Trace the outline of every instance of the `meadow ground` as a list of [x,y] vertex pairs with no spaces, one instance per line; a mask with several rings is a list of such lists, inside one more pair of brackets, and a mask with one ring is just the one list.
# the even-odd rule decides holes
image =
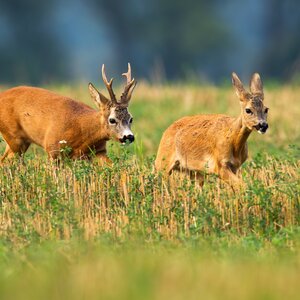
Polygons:
[[[231,87],[217,87],[188,85],[152,86],[140,83],[129,108],[134,117],[133,129],[137,138],[135,143],[127,147],[110,142],[109,154],[114,162],[113,168],[102,168],[95,164],[83,161],[66,161],[58,167],[54,162],[48,161],[40,148],[32,147],[25,158],[25,165],[17,159],[0,167],[0,299],[230,299],[297,299],[300,270],[300,193],[299,189],[300,123],[299,86],[267,86],[265,93],[266,105],[270,107],[268,133],[263,136],[254,132],[249,139],[249,160],[242,166],[242,175],[246,185],[243,189],[234,192],[214,176],[208,176],[202,190],[186,179],[174,176],[168,180],[153,172],[153,161],[162,132],[175,120],[182,116],[200,113],[224,113],[234,116],[239,115],[239,101]],[[53,86],[48,88],[92,105],[86,86],[75,87],[65,86]],[[0,152],[4,151],[4,141],[0,145]]]

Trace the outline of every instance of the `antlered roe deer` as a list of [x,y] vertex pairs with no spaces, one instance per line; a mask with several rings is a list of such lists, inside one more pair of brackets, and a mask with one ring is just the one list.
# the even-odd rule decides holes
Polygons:
[[106,142],[111,139],[116,139],[122,143],[134,141],[134,136],[131,130],[132,117],[128,111],[128,105],[133,91],[136,85],[135,79],[131,79],[131,68],[128,63],[128,72],[122,74],[127,78],[127,83],[123,92],[119,100],[115,96],[112,86],[113,78],[108,82],[105,72],[105,68],[103,64],[102,69],[102,77],[111,98],[106,97],[101,93],[89,82],[89,92],[99,109],[98,111],[84,104],[41,88],[22,86],[13,88],[1,93],[0,94],[0,132],[7,144],[5,152],[1,159],[1,163],[5,158],[14,156],[16,154],[24,154],[31,143],[37,144],[45,149],[49,157],[56,158],[60,155],[63,146],[70,149],[69,157],[74,158],[88,158],[94,155],[99,158],[103,162],[109,162],[106,153]]
[[233,72],[232,77],[232,82],[240,101],[241,113],[239,117],[235,118],[219,114],[188,116],[178,120],[171,125],[163,134],[159,147],[155,164],[156,170],[164,171],[170,175],[174,169],[183,172],[196,173],[197,177],[203,181],[203,176],[200,172],[214,173],[218,174],[221,179],[230,183],[239,183],[240,181],[237,171],[247,158],[248,153],[247,146],[247,140],[250,134],[254,129],[263,134],[267,131],[268,127],[267,118],[268,109],[264,104],[264,98],[262,82],[258,73],[253,74],[250,84],[250,92],[246,91],[237,75]]

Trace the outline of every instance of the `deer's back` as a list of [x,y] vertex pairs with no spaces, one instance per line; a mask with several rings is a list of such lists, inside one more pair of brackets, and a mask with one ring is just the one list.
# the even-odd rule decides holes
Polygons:
[[86,105],[78,102],[70,98],[66,97],[45,89],[35,87],[23,86],[15,87],[0,93],[0,111],[12,110],[17,113],[21,113],[27,110],[30,111],[42,111],[46,110],[49,112],[54,112],[56,113],[64,111],[66,113],[78,113],[93,109]]
[[21,87],[12,88],[0,94],[0,132],[7,135],[17,137],[27,138],[38,144],[42,143],[45,137],[45,135],[52,131],[58,133],[71,127],[81,114],[82,115],[94,112],[94,110],[88,106],[84,104],[44,89],[32,87],[21,86]]
[[179,120],[174,123],[169,127],[171,131],[175,131],[176,145],[181,147],[185,145],[189,148],[194,145],[200,143],[209,147],[210,143],[213,148],[220,140],[220,138],[226,134],[230,125],[234,120],[234,118],[224,115],[215,115],[212,114],[208,115],[201,115],[191,116],[185,117]]

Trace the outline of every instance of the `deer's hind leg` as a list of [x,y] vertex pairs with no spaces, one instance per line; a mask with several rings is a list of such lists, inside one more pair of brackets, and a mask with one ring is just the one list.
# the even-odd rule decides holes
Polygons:
[[1,158],[0,162],[2,163],[3,162],[5,158],[9,158],[14,156],[15,154],[11,149],[8,144],[7,146],[6,144],[6,148],[4,153]]
[[171,175],[171,173],[175,170],[179,170],[179,164],[180,164],[178,160],[176,160],[174,155],[172,155],[172,156],[166,159],[165,158],[164,167],[163,169],[166,174]]
[[5,151],[0,160],[1,164],[6,158],[12,158],[16,156],[16,155],[20,155],[20,156],[25,153],[30,145],[30,142],[25,141],[21,139],[18,139],[14,140],[9,143],[7,143]]

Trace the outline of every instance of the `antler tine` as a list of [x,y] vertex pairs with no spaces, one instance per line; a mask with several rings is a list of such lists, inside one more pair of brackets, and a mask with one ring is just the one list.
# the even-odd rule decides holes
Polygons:
[[111,78],[109,82],[108,82],[105,72],[105,66],[103,63],[102,68],[102,77],[103,81],[105,84],[110,95],[110,97],[113,102],[117,102],[116,97],[114,93],[112,88],[113,78]]
[[[132,80],[131,77],[131,66],[129,62],[128,65],[128,69],[127,73],[123,73],[122,75],[126,77],[127,81],[127,83],[122,94],[121,98],[121,102],[129,102],[129,101],[131,97],[132,92],[134,88],[132,89],[131,89],[132,87],[133,86],[135,86],[136,83],[134,77]],[[130,88],[131,90],[130,92]]]
[[128,85],[131,81],[131,66],[129,62],[128,64],[128,69],[127,73],[125,73],[121,74],[127,78],[127,83]]

